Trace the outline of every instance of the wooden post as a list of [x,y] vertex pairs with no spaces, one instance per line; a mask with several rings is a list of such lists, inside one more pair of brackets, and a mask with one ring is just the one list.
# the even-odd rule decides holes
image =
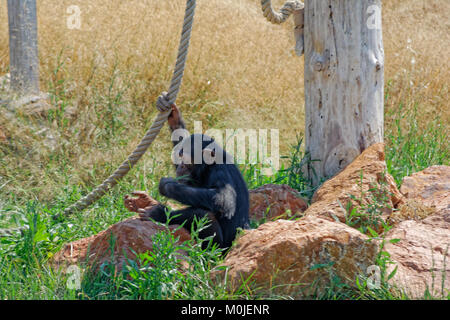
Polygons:
[[39,94],[39,66],[38,53],[37,30],[37,23],[36,0],[7,0],[8,9],[9,31],[10,61],[11,89],[21,94]]
[[306,125],[305,132],[306,150],[312,158],[320,161],[312,162],[308,170],[309,175],[317,183],[320,179],[332,177],[341,171],[369,146],[383,141],[384,111],[384,53],[382,41],[381,18],[381,0],[322,0],[318,1],[305,1],[305,91]]

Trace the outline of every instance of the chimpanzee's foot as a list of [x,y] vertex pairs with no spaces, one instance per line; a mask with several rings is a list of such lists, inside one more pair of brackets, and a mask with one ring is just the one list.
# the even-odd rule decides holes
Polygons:
[[166,212],[165,211],[166,209],[164,205],[160,204],[157,205],[148,207],[147,208],[139,209],[138,210],[139,215],[142,220],[154,220],[158,222],[165,223],[167,220]]
[[131,194],[136,197],[131,197],[127,194],[124,198],[124,204],[125,206],[129,211],[138,213],[140,209],[144,209],[153,207],[158,205],[160,203],[159,202],[150,197],[148,194],[142,191],[136,191]]

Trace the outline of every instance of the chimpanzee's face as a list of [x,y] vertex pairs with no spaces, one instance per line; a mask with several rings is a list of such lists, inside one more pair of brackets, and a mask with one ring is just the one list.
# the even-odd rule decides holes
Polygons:
[[192,174],[194,170],[194,166],[195,166],[191,158],[191,155],[184,152],[182,148],[179,155],[181,159],[181,163],[177,165],[176,171],[176,175],[178,178],[182,178],[181,181],[186,180],[181,177],[183,177],[187,179],[192,178]]
[[213,140],[210,138],[204,140],[204,136],[199,134],[195,134],[182,141],[180,147],[177,151],[177,162],[176,175],[180,178],[180,182],[195,181],[200,179],[207,165],[211,165],[215,162],[210,160],[215,155],[213,150],[207,149]]

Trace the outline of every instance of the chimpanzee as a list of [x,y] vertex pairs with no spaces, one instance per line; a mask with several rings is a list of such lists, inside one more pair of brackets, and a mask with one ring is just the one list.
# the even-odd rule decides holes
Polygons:
[[[237,228],[249,229],[249,193],[244,179],[229,154],[217,145],[212,138],[202,134],[194,134],[187,137],[174,140],[174,154],[179,157],[175,165],[177,178],[161,178],[159,185],[159,193],[189,206],[184,209],[170,212],[169,224],[183,224],[187,230],[191,230],[195,217],[199,219],[207,216],[211,222],[208,227],[200,231],[199,235],[201,239],[212,236],[214,242],[218,244],[220,248],[229,248],[236,236]],[[143,192],[134,192],[138,199],[125,196],[125,206],[131,211],[138,212],[143,219],[152,219],[158,222],[167,223],[166,206],[156,202]],[[185,129],[185,123],[177,106],[172,104],[172,111],[168,119],[169,126],[172,132],[178,129]],[[208,244],[203,243],[203,248]],[[200,154],[200,160],[196,155]]]

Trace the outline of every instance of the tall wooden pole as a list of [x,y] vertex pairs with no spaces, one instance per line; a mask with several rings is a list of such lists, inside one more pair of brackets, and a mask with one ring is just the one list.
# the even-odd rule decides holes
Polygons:
[[317,182],[322,178],[329,178],[342,170],[356,158],[360,153],[373,144],[383,141],[384,88],[384,55],[381,25],[381,0],[319,0],[317,1],[305,1],[305,88],[306,122],[305,134],[306,148],[312,158],[320,161],[312,162],[309,168],[309,175]]
[[39,94],[39,66],[38,53],[37,30],[37,21],[36,0],[8,0],[7,3],[8,10],[9,30],[10,61],[11,89],[21,94]]

